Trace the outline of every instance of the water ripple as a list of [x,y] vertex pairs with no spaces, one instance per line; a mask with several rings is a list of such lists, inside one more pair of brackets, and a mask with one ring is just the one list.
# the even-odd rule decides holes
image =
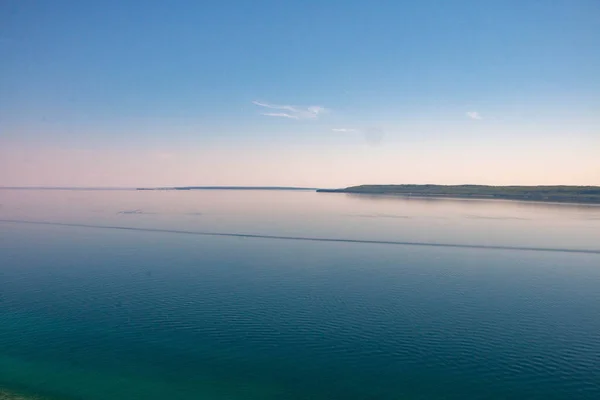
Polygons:
[[257,239],[290,240],[298,241],[329,242],[363,244],[414,246],[439,247],[490,250],[530,251],[543,252],[551,252],[593,254],[600,255],[600,249],[547,248],[543,247],[513,246],[486,245],[448,243],[415,242],[405,241],[370,240],[362,239],[328,238],[311,237],[271,235],[240,233],[208,232],[170,229],[99,225],[55,222],[22,220],[0,219],[0,223],[28,224],[100,229],[123,230],[129,231],[163,233],[208,236],[231,237]]

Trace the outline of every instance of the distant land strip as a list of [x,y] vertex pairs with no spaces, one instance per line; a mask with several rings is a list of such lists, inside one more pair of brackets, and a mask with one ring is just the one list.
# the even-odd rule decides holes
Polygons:
[[554,202],[600,204],[600,186],[497,186],[475,185],[425,185],[403,184],[401,185],[366,185],[354,186],[341,189],[318,189],[317,192],[326,193],[344,193],[378,195],[391,195],[409,197],[466,198],[481,199],[498,199],[545,202]]
[[172,190],[257,190],[290,191],[316,191],[317,188],[294,187],[276,186],[192,186],[170,187],[63,187],[41,186],[0,186],[0,190],[54,190],[77,191],[116,191],[147,190],[151,191]]
[[291,187],[271,186],[185,186],[183,187],[169,187],[147,188],[137,188],[137,190],[259,190],[288,191],[314,191],[318,188]]
[[117,230],[142,232],[165,233],[205,236],[226,237],[257,239],[265,239],[299,241],[324,242],[363,244],[396,245],[405,246],[437,247],[470,249],[493,250],[526,251],[547,252],[575,253],[600,255],[600,249],[547,248],[543,247],[513,246],[507,246],[443,243],[376,240],[333,238],[270,235],[256,234],[213,232],[191,231],[170,229],[99,225],[53,222],[25,220],[20,220],[0,219],[0,223],[5,223],[39,225],[84,228]]

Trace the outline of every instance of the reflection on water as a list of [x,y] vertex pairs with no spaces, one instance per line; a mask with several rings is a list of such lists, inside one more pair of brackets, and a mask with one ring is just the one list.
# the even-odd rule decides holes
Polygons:
[[562,248],[589,249],[598,248],[600,233],[600,206],[488,200],[413,198],[330,193],[270,191],[35,191],[0,190],[0,219],[107,225],[282,236],[330,237],[343,239],[441,243],[493,246],[557,247]]
[[476,245],[452,243],[426,242],[411,242],[384,240],[354,239],[292,236],[265,235],[230,232],[209,232],[172,229],[148,228],[102,225],[78,224],[54,222],[45,222],[22,220],[8,220],[0,219],[0,223],[11,224],[80,228],[101,229],[106,229],[118,231],[128,231],[183,235],[226,237],[254,239],[283,240],[334,243],[366,244],[433,247],[496,250],[527,251],[556,252],[591,254],[600,254],[600,249],[578,249],[551,247],[534,247],[514,246],[492,245]]
[[[541,251],[488,250],[481,246],[569,249],[598,248],[600,207],[493,201],[382,198],[301,192],[8,191],[0,190],[0,219],[45,222],[41,224],[0,223],[0,386],[57,400],[194,399],[475,399],[600,399],[600,319],[596,318],[600,303],[600,255]],[[464,247],[384,245],[378,242],[454,243]]]

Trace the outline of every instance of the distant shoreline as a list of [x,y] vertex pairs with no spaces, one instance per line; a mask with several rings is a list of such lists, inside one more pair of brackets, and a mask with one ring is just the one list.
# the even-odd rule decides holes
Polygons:
[[293,187],[263,186],[195,186],[173,187],[48,187],[6,186],[0,186],[0,190],[46,190],[69,191],[162,191],[185,190],[258,190],[289,191],[315,191],[319,189],[315,188]]
[[588,204],[600,204],[600,187],[594,186],[497,186],[475,185],[362,185],[339,189],[317,189],[318,193],[338,193],[394,196],[405,197],[436,198],[483,199],[493,199],[523,201]]
[[417,198],[503,200],[555,203],[592,204],[600,206],[600,186],[499,186],[477,185],[430,185],[403,184],[401,185],[363,185],[337,189],[324,189],[301,187],[269,186],[207,186],[141,187],[120,188],[116,187],[0,187],[0,190],[48,190],[71,191],[192,191],[197,190],[204,191],[208,190],[247,191],[314,191],[320,193],[339,193],[382,196],[394,196],[408,198],[413,197]]
[[137,188],[136,190],[202,190],[262,190],[269,191],[267,190],[280,191],[317,191],[317,188],[291,187],[269,186],[186,186],[182,187],[170,187],[148,188]]

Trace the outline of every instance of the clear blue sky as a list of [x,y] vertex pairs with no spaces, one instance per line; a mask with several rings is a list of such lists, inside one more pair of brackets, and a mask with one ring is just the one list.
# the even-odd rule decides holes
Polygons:
[[0,185],[128,186],[182,184],[342,186],[360,183],[552,183],[600,185],[600,4],[599,0],[325,1],[94,1],[5,0],[0,3]]

